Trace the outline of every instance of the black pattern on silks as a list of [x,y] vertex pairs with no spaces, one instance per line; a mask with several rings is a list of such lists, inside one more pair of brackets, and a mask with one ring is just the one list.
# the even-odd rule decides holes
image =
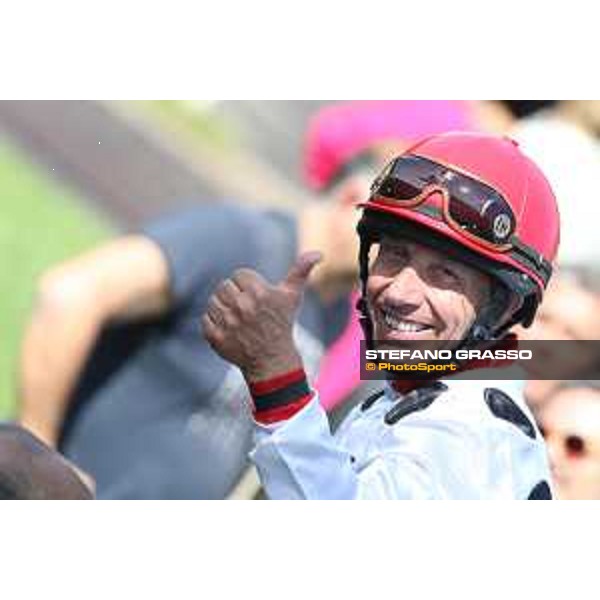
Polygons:
[[374,403],[384,395],[385,390],[381,390],[374,393],[367,398],[361,405],[361,411],[365,411],[369,409]]
[[535,428],[525,414],[513,400],[504,392],[496,388],[485,388],[484,397],[487,405],[494,416],[511,423],[520,429],[524,434],[533,439],[537,438]]
[[448,389],[447,385],[439,381],[437,381],[429,385],[415,389],[409,393],[396,403],[392,409],[386,413],[384,420],[387,425],[392,425],[396,423],[401,419],[414,412],[423,410],[430,406],[440,394]]
[[552,496],[550,488],[546,481],[540,481],[532,490],[528,496],[527,500],[552,500]]

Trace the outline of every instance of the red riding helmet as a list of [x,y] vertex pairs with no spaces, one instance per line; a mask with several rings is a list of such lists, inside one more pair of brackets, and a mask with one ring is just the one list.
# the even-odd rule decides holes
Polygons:
[[[366,280],[368,276],[368,256],[370,245],[384,234],[405,237],[436,248],[490,275],[495,283],[491,303],[479,316],[467,337],[473,340],[492,339],[516,323],[530,326],[549,279],[559,243],[559,216],[555,197],[543,173],[509,138],[477,133],[454,132],[430,137],[415,144],[389,164],[373,184],[371,196],[362,206],[364,210],[358,229],[361,240],[360,260],[363,295],[359,304],[368,339],[371,325],[366,303]],[[508,301],[516,296],[520,302],[509,320],[500,327],[500,319],[507,309]]]

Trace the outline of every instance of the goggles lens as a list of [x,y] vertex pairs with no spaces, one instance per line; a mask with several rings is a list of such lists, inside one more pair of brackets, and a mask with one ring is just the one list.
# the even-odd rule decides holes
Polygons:
[[404,203],[416,206],[420,198],[425,199],[426,194],[440,188],[447,192],[447,212],[455,227],[469,233],[491,244],[500,246],[508,243],[515,230],[516,221],[513,212],[506,200],[495,190],[487,184],[440,164],[421,157],[408,155],[401,157],[390,163],[374,183],[371,190],[371,198],[380,197],[397,202],[400,206]]

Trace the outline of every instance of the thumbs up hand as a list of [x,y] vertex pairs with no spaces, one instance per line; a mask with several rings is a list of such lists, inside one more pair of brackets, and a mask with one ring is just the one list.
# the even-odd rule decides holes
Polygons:
[[215,351],[223,358],[239,367],[248,381],[266,380],[302,367],[302,362],[293,340],[293,326],[310,273],[322,258],[319,252],[307,252],[300,256],[280,283],[272,285],[256,272],[249,269],[239,269],[231,277],[220,284],[209,300],[206,313],[202,317],[202,324],[205,337]]

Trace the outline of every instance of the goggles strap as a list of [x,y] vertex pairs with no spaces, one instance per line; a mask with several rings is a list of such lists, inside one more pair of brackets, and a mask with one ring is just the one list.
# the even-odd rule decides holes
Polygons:
[[523,257],[519,262],[535,270],[542,279],[545,285],[547,285],[551,277],[553,269],[551,264],[543,257],[537,254],[519,241],[520,240],[512,240],[515,254],[516,253]]
[[[546,285],[550,278],[552,271],[552,266],[542,257],[535,253],[513,236],[511,242],[513,246],[512,251],[509,251],[513,258],[525,266],[534,270],[541,278]],[[421,205],[411,209],[431,218],[438,219],[443,218],[441,211],[433,206]]]

